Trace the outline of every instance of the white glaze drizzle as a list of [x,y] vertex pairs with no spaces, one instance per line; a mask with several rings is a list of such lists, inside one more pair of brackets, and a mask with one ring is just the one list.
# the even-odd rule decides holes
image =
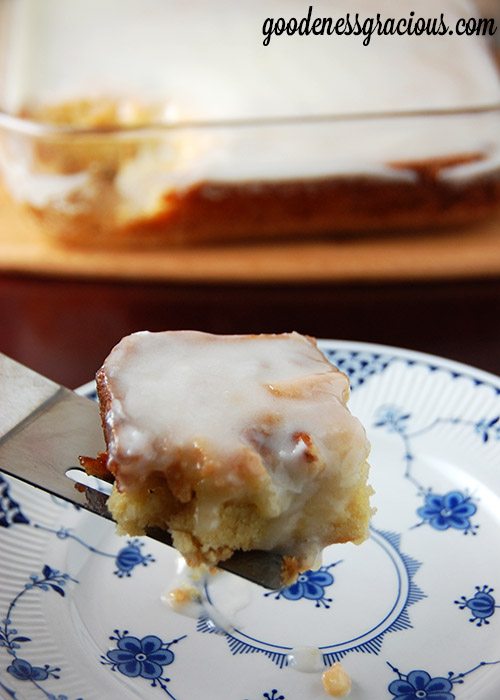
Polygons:
[[[155,333],[140,332],[122,340],[103,364],[111,400],[107,415],[109,463],[116,469],[117,484],[124,492],[142,488],[150,475],[164,472],[167,482],[171,470],[197,494],[194,533],[202,536],[219,525],[220,508],[227,502],[241,501],[255,504],[268,523],[259,540],[259,547],[291,552],[297,532],[301,533],[293,551],[310,565],[325,543],[311,513],[307,521],[307,535],[303,518],[308,503],[330,479],[335,479],[336,493],[328,485],[321,500],[328,499],[329,517],[344,519],[348,500],[359,481],[370,447],[361,424],[347,410],[348,378],[329,363],[312,342],[296,333],[273,336],[218,336],[192,331]],[[210,479],[204,477],[207,462],[210,466]]]

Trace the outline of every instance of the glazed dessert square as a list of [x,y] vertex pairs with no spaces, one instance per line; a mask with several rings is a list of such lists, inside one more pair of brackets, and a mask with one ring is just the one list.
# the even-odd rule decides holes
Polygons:
[[141,535],[149,525],[170,530],[175,546],[191,564],[214,564],[230,557],[235,550],[270,550],[280,552],[296,570],[312,567],[323,547],[333,543],[351,541],[358,543],[366,539],[370,514],[369,498],[371,490],[367,484],[369,444],[362,426],[346,407],[349,391],[348,378],[327,361],[313,339],[294,333],[278,335],[219,336],[193,331],[139,333],[124,338],[112,351],[96,377],[107,450],[107,467],[116,480],[107,505],[122,534]]

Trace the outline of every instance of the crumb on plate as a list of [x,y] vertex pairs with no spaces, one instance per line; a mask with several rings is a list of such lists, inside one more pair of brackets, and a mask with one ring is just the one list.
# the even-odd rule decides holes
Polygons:
[[323,688],[328,695],[340,698],[345,697],[350,693],[352,686],[351,678],[340,663],[336,661],[330,668],[323,672],[322,677]]

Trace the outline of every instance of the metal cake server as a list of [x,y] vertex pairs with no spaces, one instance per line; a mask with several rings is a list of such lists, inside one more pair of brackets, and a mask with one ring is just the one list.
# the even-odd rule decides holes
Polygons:
[[[105,448],[97,403],[81,396],[25,367],[19,363],[0,353],[0,470],[25,482],[108,519],[112,519],[105,506],[110,485],[94,477],[88,477],[78,464],[79,455],[94,457]],[[230,560],[221,563],[219,567],[270,589],[278,589],[281,584],[282,559],[279,554],[261,551],[236,552]],[[171,546],[172,542],[169,533],[158,528],[151,528],[147,534],[157,540]],[[76,488],[75,479],[87,488],[81,491]]]

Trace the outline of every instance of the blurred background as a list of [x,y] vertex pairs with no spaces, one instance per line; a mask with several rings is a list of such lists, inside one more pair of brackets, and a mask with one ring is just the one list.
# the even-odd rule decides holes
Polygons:
[[[98,0],[0,0],[0,351],[73,388],[91,379],[114,344],[124,335],[139,330],[197,329],[218,333],[301,332],[319,337],[374,342],[438,354],[500,374],[500,88],[498,36],[374,36],[365,48],[360,37],[274,35],[264,48],[262,28],[265,18],[306,18],[310,3],[297,0],[252,1]],[[499,26],[499,0],[420,0],[418,16],[433,18],[443,11],[448,22],[492,17]],[[374,12],[372,0],[313,2],[313,19],[359,11],[365,17]],[[414,3],[379,0],[376,11],[387,17],[408,17]]]

